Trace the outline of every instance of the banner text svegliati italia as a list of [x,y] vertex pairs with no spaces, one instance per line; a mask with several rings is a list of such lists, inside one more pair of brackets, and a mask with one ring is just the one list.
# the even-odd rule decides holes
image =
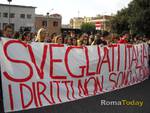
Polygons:
[[115,44],[104,47],[96,46],[69,46],[58,44],[36,43],[27,44],[17,40],[11,40],[3,37],[0,43],[0,47],[1,57],[0,55],[1,64],[2,82],[5,112],[9,112],[13,111],[24,110],[32,108],[35,108],[62,103],[100,94],[132,85],[136,84],[148,78],[149,73],[148,64],[148,45],[143,43],[143,44],[134,45],[128,44]]

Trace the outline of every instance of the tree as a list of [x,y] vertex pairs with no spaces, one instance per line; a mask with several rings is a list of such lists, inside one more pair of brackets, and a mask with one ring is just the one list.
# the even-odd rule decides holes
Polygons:
[[136,0],[132,1],[129,5],[129,9],[131,10],[129,21],[130,25],[130,30],[134,33],[144,34],[148,36],[150,36],[150,20],[149,22],[150,18],[150,1],[148,0]]
[[96,27],[95,26],[93,23],[83,23],[81,26],[81,31],[89,34],[92,32],[94,32]]
[[144,34],[148,36],[150,36],[150,20],[149,22],[150,18],[150,0],[133,0],[133,1],[129,3],[128,8],[125,8],[120,11],[115,15],[111,21],[111,31],[116,33],[120,34],[125,31],[127,31],[133,34]]
[[118,11],[117,15],[112,18],[110,22],[111,24],[111,31],[118,34],[122,34],[122,32],[127,31],[129,31],[129,25],[128,18],[129,20],[128,11],[125,7],[125,9],[123,9],[120,11]]

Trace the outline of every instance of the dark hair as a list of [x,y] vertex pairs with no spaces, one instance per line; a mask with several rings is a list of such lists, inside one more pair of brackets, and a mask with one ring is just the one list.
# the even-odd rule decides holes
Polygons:
[[76,40],[76,45],[77,43],[77,38],[76,37],[72,37],[71,40],[71,41],[73,45],[73,40]]
[[8,30],[6,29],[8,28],[12,29],[12,26],[9,24],[8,24],[4,27],[4,31]]
[[109,32],[106,32],[106,31],[102,33],[102,37],[105,37],[109,35]]
[[99,45],[102,44],[102,40],[98,38],[95,40],[95,45]]
[[31,32],[24,32],[21,39],[24,41],[26,36],[29,36],[27,35]]
[[24,31],[23,36],[29,36],[27,35],[31,32],[25,32]]
[[58,33],[52,33],[50,37],[54,38],[57,34]]

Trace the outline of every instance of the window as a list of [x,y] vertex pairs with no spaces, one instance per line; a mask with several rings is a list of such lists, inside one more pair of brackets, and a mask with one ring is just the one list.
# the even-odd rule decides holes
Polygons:
[[15,14],[14,13],[10,13],[10,18],[15,18]]
[[54,21],[53,24],[54,27],[58,27],[58,22],[56,21]]
[[31,19],[31,14],[27,14],[27,18],[30,19]]
[[20,14],[20,18],[24,19],[25,18],[25,14]]
[[3,17],[8,18],[8,13],[3,13]]

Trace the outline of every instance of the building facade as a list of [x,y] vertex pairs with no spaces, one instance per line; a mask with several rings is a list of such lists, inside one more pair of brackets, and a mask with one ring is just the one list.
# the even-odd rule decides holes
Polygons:
[[84,24],[84,18],[80,17],[74,17],[76,18],[72,18],[70,21],[70,24],[71,28],[76,29],[80,29],[80,28],[82,24],[83,22]]
[[51,15],[44,15],[46,16],[42,15],[36,15],[35,20],[35,30],[37,31],[41,28],[46,28],[49,34],[50,35],[54,33],[59,34],[61,33],[61,27],[62,19],[61,15],[57,14],[53,14]]
[[112,17],[113,16],[105,15],[99,16],[101,15],[94,17],[92,17],[90,22],[94,24],[95,24],[96,28],[96,30],[103,30],[110,31],[110,26],[109,22]]
[[[10,20],[10,24],[12,25],[14,31],[18,31],[26,29],[28,29],[34,32],[35,30],[34,26],[35,16],[35,8],[37,7],[28,6],[14,5],[0,4],[0,29],[3,29],[5,25],[9,23],[9,19]],[[9,11],[9,7],[10,9],[10,14]]]
[[94,17],[85,17],[81,18],[83,17],[73,18],[70,20],[70,27],[76,29],[80,29],[82,24],[85,23],[92,23],[96,26],[96,30],[105,30],[109,31],[110,26],[109,25],[109,20],[113,17],[108,15],[104,15],[100,16],[101,15]]

